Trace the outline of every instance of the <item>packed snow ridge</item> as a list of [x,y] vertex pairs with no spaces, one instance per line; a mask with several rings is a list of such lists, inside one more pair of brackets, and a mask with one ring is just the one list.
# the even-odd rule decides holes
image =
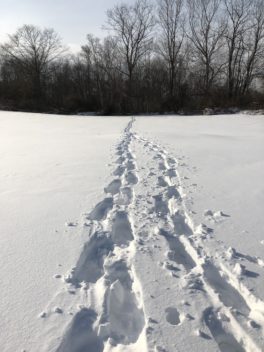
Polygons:
[[[106,196],[84,217],[83,231],[88,233],[88,239],[83,248],[75,267],[64,275],[65,288],[47,307],[40,315],[45,329],[49,329],[49,319],[57,319],[57,325],[61,315],[70,312],[70,319],[62,335],[48,344],[47,351],[66,352],[101,352],[134,351],[139,352],[210,351],[233,352],[260,352],[264,350],[264,302],[247,287],[244,278],[258,275],[253,271],[247,269],[247,262],[259,269],[264,262],[259,258],[240,253],[234,248],[220,248],[213,236],[213,229],[203,224],[195,226],[186,206],[181,177],[178,170],[179,161],[171,155],[161,146],[133,132],[134,117],[126,127],[122,138],[116,149],[116,167],[113,171],[113,179],[107,186],[102,186]],[[204,214],[212,223],[224,220],[230,216],[220,211],[206,210]],[[76,223],[67,223],[74,227]],[[69,306],[69,295],[72,301]]]

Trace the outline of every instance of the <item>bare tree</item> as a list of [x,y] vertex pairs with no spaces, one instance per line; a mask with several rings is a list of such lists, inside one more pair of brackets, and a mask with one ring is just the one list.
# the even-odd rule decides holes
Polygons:
[[251,1],[249,0],[224,0],[226,13],[228,22],[226,37],[227,49],[227,63],[228,67],[227,72],[227,77],[228,95],[231,100],[236,95],[237,95],[241,81],[242,70],[244,57],[246,51],[245,40],[246,33],[249,29]]
[[122,63],[120,59],[118,44],[116,38],[109,36],[101,40],[91,35],[87,35],[87,44],[82,47],[82,56],[91,68],[92,78],[95,85],[96,93],[99,98],[102,111],[107,112],[114,110],[116,106],[120,105],[120,98],[122,98],[122,86],[121,71]]
[[244,38],[246,49],[244,70],[243,81],[241,87],[241,94],[243,95],[248,92],[249,89],[255,74],[258,74],[261,70],[261,65],[263,65],[264,45],[264,0],[252,0],[251,12],[250,27]]
[[109,29],[113,31],[119,42],[120,46],[119,46],[121,54],[123,57],[125,62],[126,68],[124,72],[128,77],[131,84],[133,78],[133,74],[136,67],[143,56],[150,50],[152,41],[152,31],[154,24],[154,19],[152,13],[152,6],[145,0],[137,0],[135,4],[131,6],[124,3],[116,6],[107,12],[108,22]]
[[175,95],[176,77],[177,69],[179,66],[181,48],[182,48],[184,38],[183,17],[182,18],[183,6],[183,0],[158,0],[158,21],[161,28],[161,37],[158,46],[160,52],[168,67],[169,82],[169,86],[170,98],[173,99]]
[[222,67],[222,63],[218,61],[218,57],[219,51],[222,46],[222,42],[225,26],[219,15],[220,0],[188,0],[190,33],[189,38],[193,44],[199,60],[203,69],[202,77],[203,81],[204,92],[209,93],[213,81]]
[[28,76],[32,77],[33,82],[34,96],[40,98],[42,94],[42,79],[44,74],[47,73],[48,65],[54,60],[59,57],[64,50],[61,43],[61,40],[57,34],[53,29],[46,29],[42,30],[39,28],[32,25],[24,25],[23,27],[19,28],[15,34],[9,36],[9,41],[1,47],[5,59],[19,66]]

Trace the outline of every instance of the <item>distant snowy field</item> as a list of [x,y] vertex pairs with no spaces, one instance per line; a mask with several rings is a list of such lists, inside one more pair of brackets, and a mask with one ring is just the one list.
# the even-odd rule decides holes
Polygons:
[[0,260],[1,274],[0,311],[0,344],[2,352],[54,352],[149,351],[164,352],[187,351],[255,352],[264,350],[264,154],[264,117],[243,115],[179,117],[174,116],[136,117],[135,121],[127,117],[82,117],[0,112]]

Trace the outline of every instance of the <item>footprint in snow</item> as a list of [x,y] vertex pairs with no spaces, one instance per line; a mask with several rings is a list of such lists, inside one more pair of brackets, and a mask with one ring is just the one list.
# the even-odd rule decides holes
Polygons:
[[158,179],[158,185],[161,187],[168,187],[169,186],[167,182],[163,176],[159,176]]
[[166,196],[169,198],[167,199],[175,198],[180,200],[181,197],[179,192],[175,186],[168,186]]
[[125,170],[125,167],[121,165],[119,165],[116,169],[113,174],[115,176],[122,176]]
[[113,195],[118,194],[121,186],[121,180],[119,179],[115,179],[117,180],[114,180],[104,189],[105,193],[109,193]]
[[160,162],[159,165],[159,170],[161,171],[165,171],[167,169],[164,163],[165,162]]
[[180,323],[180,315],[178,311],[175,307],[168,307],[165,311],[166,315],[166,319],[169,324],[174,325],[179,325]]
[[135,173],[134,173],[131,171],[129,171],[126,176],[126,180],[128,184],[130,184],[134,185],[138,183],[138,178]]
[[128,171],[131,171],[136,169],[136,164],[132,161],[129,160],[127,164],[127,166],[126,166]]
[[176,177],[177,176],[176,171],[175,169],[171,168],[166,171],[166,175],[171,178]]
[[72,322],[67,331],[66,334],[62,340],[60,345],[56,352],[70,352],[85,351],[102,352],[104,349],[104,345],[101,339],[93,329],[93,325],[96,320],[97,316],[96,312],[91,309],[85,308],[83,307],[74,317]]
[[118,246],[122,246],[122,245],[126,246],[134,239],[133,235],[130,221],[128,215],[125,211],[118,211],[114,219],[112,229],[112,236],[114,243]]
[[113,207],[113,198],[109,197],[107,198],[106,198],[95,206],[95,207],[91,212],[89,215],[89,219],[91,220],[95,220],[100,221],[106,218],[108,213]]
[[122,156],[120,157],[116,160],[116,164],[122,164],[126,159]]
[[173,165],[177,163],[175,159],[170,157],[168,159],[168,163]]

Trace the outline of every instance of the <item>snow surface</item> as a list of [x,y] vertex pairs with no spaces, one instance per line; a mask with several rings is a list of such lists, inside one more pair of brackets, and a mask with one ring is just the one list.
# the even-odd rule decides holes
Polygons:
[[76,117],[0,112],[0,201],[1,299],[0,344],[4,352],[24,351],[79,352],[145,352],[149,351],[164,352],[185,351],[257,352],[264,350],[264,236],[263,232],[264,178],[264,138],[263,117],[245,115],[196,117],[164,116],[130,118],[126,117]]

